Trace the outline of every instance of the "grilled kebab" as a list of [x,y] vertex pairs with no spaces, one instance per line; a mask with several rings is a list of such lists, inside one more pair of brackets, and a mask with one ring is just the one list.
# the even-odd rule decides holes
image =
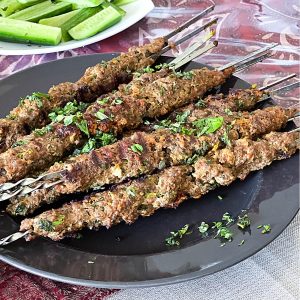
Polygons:
[[72,202],[64,205],[60,208],[47,211],[33,218],[23,220],[20,227],[20,231],[28,231],[27,241],[39,236],[47,237],[55,240],[60,240],[84,228],[96,229],[103,226],[108,228],[123,221],[127,223],[132,223],[140,216],[151,216],[158,208],[174,208],[190,197],[198,199],[203,195],[219,186],[225,186],[237,179],[243,179],[252,171],[259,170],[269,165],[274,161],[288,158],[299,149],[299,136],[298,132],[284,133],[273,132],[266,135],[261,139],[254,141],[244,138],[232,142],[232,146],[227,148],[210,152],[207,156],[199,158],[194,164],[171,167],[153,175],[149,175],[115,187],[109,190],[87,196],[84,201]]
[[113,144],[70,159],[64,163],[58,163],[50,168],[49,172],[62,171],[63,182],[49,189],[39,189],[28,195],[14,199],[7,209],[10,214],[17,215],[26,215],[33,212],[42,205],[55,202],[62,195],[87,190],[92,188],[96,189],[108,184],[116,184],[128,179],[151,173],[157,170],[187,162],[191,163],[200,156],[204,155],[213,148],[221,148],[230,144],[231,140],[235,140],[243,137],[254,138],[272,131],[278,130],[284,126],[289,119],[295,115],[297,109],[286,109],[276,106],[248,113],[232,112],[228,115],[211,109],[195,109],[188,114],[180,115],[181,123],[169,124],[168,128],[159,129],[150,133],[138,132]]
[[27,135],[33,128],[41,128],[50,122],[48,115],[54,108],[62,107],[67,103],[74,100],[91,103],[98,97],[115,89],[122,83],[128,83],[132,78],[132,73],[150,65],[154,63],[157,54],[165,44],[164,38],[157,38],[152,43],[139,47],[132,47],[125,53],[107,62],[103,62],[87,69],[84,75],[76,83],[67,82],[59,84],[50,88],[48,94],[40,93],[35,93],[22,99],[17,107],[13,109],[5,119],[0,119],[0,152],[7,150],[22,136]]
[[234,72],[234,68],[230,68],[223,71],[211,70],[203,68],[187,72],[174,72],[164,78],[160,78],[141,89],[142,98],[138,98],[131,95],[122,94],[121,99],[119,92],[109,94],[102,97],[93,104],[89,106],[85,112],[70,116],[64,117],[60,119],[63,123],[54,123],[44,131],[42,135],[30,140],[29,142],[10,149],[0,155],[0,184],[12,180],[17,180],[31,173],[42,170],[59,159],[85,141],[89,135],[94,135],[106,133],[113,134],[120,134],[123,130],[136,127],[143,122],[143,118],[151,118],[164,115],[179,107],[191,102],[201,97],[209,90],[224,83],[227,78]]

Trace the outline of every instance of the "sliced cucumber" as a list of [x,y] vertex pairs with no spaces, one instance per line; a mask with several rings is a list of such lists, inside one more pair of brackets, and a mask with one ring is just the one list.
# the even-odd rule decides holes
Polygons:
[[56,16],[39,20],[39,23],[45,25],[57,27],[59,27],[72,17],[77,14],[79,10],[76,10],[66,13]]
[[47,45],[56,45],[60,42],[61,38],[61,29],[56,27],[52,27],[25,21],[6,18],[0,17],[0,40],[12,42],[23,43],[33,43]]
[[113,7],[109,6],[76,26],[69,30],[69,34],[76,40],[79,40],[87,38],[92,36],[112,26],[118,22],[122,19],[122,15],[115,9]]
[[59,0],[59,2],[64,2],[71,3],[73,5],[73,9],[77,9],[89,7],[95,7],[100,5],[105,0]]
[[100,7],[92,7],[80,9],[79,12],[70,19],[60,26],[62,30],[62,41],[65,42],[66,42],[72,39],[72,38],[68,31],[72,28],[76,26],[85,20],[91,17],[103,9],[99,6]]
[[27,21],[36,22],[37,22],[41,19],[55,16],[69,11],[72,9],[72,5],[69,3],[62,2],[57,4],[53,3],[49,0],[46,1],[29,7],[13,14],[9,16],[9,18]]
[[101,3],[102,8],[106,8],[110,6],[114,8],[116,10],[123,16],[127,15],[126,14],[126,11],[119,7],[113,4],[114,3],[109,3],[105,1],[102,5]]
[[113,4],[114,4],[118,6],[122,6],[136,1],[138,0],[115,0],[114,2],[113,0]]
[[45,0],[38,0],[40,1],[32,0],[17,0],[19,3],[28,5],[28,6],[36,4],[37,2],[41,2]]
[[29,3],[22,3],[16,0],[1,0],[0,3],[0,16],[7,17],[10,15],[31,5],[37,4],[38,3],[43,1],[45,0],[30,0],[33,2]]

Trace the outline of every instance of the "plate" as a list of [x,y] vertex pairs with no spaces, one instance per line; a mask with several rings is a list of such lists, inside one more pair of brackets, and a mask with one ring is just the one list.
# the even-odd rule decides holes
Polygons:
[[[152,217],[141,218],[132,225],[120,224],[110,229],[102,228],[98,232],[85,230],[81,239],[66,239],[58,243],[42,238],[29,242],[21,240],[0,249],[0,260],[31,273],[59,281],[81,285],[97,287],[120,288],[152,286],[175,283],[211,274],[233,265],[256,253],[277,237],[287,226],[298,211],[299,187],[299,171],[296,167],[299,162],[299,154],[289,159],[274,163],[263,171],[254,172],[243,181],[238,181],[228,187],[223,187],[211,192],[200,200],[188,200],[175,209],[158,210]],[[0,107],[2,116],[8,113],[9,109],[16,105],[19,98],[34,91],[46,92],[51,85],[59,82],[77,80],[86,68],[103,60],[108,60],[118,54],[99,54],[95,55],[69,58],[40,65],[18,73],[0,82]],[[203,221],[209,222],[219,220],[226,211],[236,217],[242,209],[247,209],[252,222],[251,231],[243,232],[233,226],[234,240],[220,248],[220,242],[211,236],[202,240],[197,232],[196,225]],[[171,231],[179,229],[186,224],[190,224],[194,230],[192,234],[182,239],[180,248],[169,248],[164,241]],[[18,230],[20,219],[13,219],[4,212],[0,214],[0,238]],[[232,77],[220,90],[224,92],[231,88],[248,88],[249,84],[236,77]],[[262,234],[256,227],[261,224],[271,224],[272,230],[270,234]],[[186,70],[203,66],[195,61],[186,66]],[[237,245],[244,239],[245,243],[241,246]],[[218,195],[222,195],[223,201],[218,199]],[[160,62],[165,62],[169,59],[163,58]],[[5,206],[1,204],[0,208],[2,212]]]
[[154,8],[154,3],[150,0],[137,0],[134,2],[129,4],[122,7],[127,13],[120,22],[110,28],[91,37],[83,40],[77,41],[73,40],[68,42],[62,43],[56,46],[47,46],[30,44],[24,44],[5,42],[0,41],[0,55],[27,55],[49,53],[67,50],[85,46],[103,40],[112,36],[128,28],[139,21],[144,17]]

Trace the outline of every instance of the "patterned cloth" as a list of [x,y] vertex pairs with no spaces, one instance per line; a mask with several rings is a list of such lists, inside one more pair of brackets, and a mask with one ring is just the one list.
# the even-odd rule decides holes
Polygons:
[[[217,16],[219,20],[216,30],[216,36],[219,41],[219,46],[208,54],[201,57],[200,61],[214,66],[218,66],[244,55],[263,46],[267,43],[276,42],[280,44],[274,51],[274,56],[270,59],[253,67],[248,71],[242,72],[239,76],[247,81],[261,85],[266,84],[291,73],[299,73],[299,18],[300,6],[298,1],[294,0],[284,1],[260,0],[219,0],[213,13],[196,24],[197,26]],[[114,293],[113,299],[202,299],[201,295],[206,295],[205,299],[226,299],[233,295],[229,289],[225,292],[228,282],[225,277],[221,286],[217,285],[219,277],[208,277],[192,283],[183,284],[164,289],[150,290],[137,290],[132,292],[111,290],[80,287],[59,283],[28,274],[0,262],[0,299],[7,300],[28,299],[32,300],[61,299],[102,299]],[[0,56],[0,79],[26,68],[49,61],[71,56],[104,52],[125,51],[130,46],[142,44],[149,39],[165,34],[211,4],[211,1],[185,0],[154,0],[156,8],[144,19],[130,28],[111,38],[89,46],[64,52],[29,56]],[[234,294],[234,299],[297,299],[295,285],[283,281],[284,286],[278,290],[278,294],[272,292],[269,285],[282,280],[282,273],[288,278],[297,275],[293,280],[297,281],[299,277],[299,268],[294,268],[285,264],[286,255],[279,255],[277,259],[282,260],[282,265],[278,265],[284,272],[272,273],[271,281],[257,287],[258,291],[264,291],[264,294],[259,294],[255,297],[243,290],[241,294]],[[279,254],[294,245],[293,235],[285,234],[284,247],[280,247],[281,243],[273,243],[276,247],[269,246],[262,252],[240,264],[249,268],[246,275],[253,280],[255,287],[254,277],[264,279],[265,270],[270,262],[270,257],[264,254],[270,251]],[[284,106],[293,106],[298,103],[297,90],[284,95],[276,95],[275,99]],[[241,278],[235,277],[234,283],[241,284],[240,290],[244,283],[246,289],[249,285]],[[236,266],[222,273],[229,275],[240,267]],[[192,40],[178,48],[179,53],[194,41]],[[198,293],[189,294],[184,292],[193,287]],[[253,269],[251,263],[254,259],[260,264]],[[218,295],[212,291],[224,291]],[[298,259],[294,256],[291,264]],[[181,33],[176,38],[180,38],[185,33]],[[299,218],[295,227],[299,228]],[[174,51],[169,55],[178,55]],[[290,226],[286,232],[293,230]],[[287,294],[283,293],[284,289],[288,290]]]

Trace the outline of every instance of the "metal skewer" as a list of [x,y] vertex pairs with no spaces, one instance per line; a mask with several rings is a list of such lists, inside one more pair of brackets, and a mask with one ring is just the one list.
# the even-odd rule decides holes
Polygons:
[[[258,89],[261,91],[267,90],[268,89],[281,83],[285,81],[293,78],[297,76],[297,74],[295,73],[293,73],[275,81],[274,82],[264,86]],[[278,90],[281,88],[277,89]]]
[[194,17],[178,27],[174,30],[165,36],[165,40],[169,40],[172,37],[176,35],[180,32],[187,28],[191,25],[193,24],[209,13],[214,10],[215,6],[216,5],[212,5]]
[[[10,199],[14,197],[28,194],[38,189],[45,188],[49,188],[64,181],[64,177],[63,174],[65,170],[59,172],[43,175],[37,178],[29,178],[21,180],[16,183],[5,183],[0,186],[0,202]],[[266,48],[264,48],[259,51],[255,51],[255,57],[249,55],[247,60],[243,59],[235,62],[239,66],[239,70],[247,67],[259,61],[260,61],[266,57]],[[196,51],[198,55],[202,54],[216,46],[214,43],[208,45],[199,51]],[[193,55],[183,59],[184,64],[191,60],[195,56],[192,51]],[[282,82],[291,78],[293,74],[282,79],[277,81],[277,84]],[[182,65],[182,60],[174,67],[177,68]],[[45,181],[50,179],[53,181],[49,183]],[[2,194],[1,195],[1,191],[6,193]],[[275,82],[271,85],[274,86]],[[239,62],[243,60],[243,63]],[[51,178],[47,176],[52,176]],[[260,54],[260,56],[256,56]],[[189,51],[186,52],[189,53]]]
[[154,57],[158,57],[160,56],[171,49],[173,47],[175,47],[179,45],[184,42],[193,37],[197,34],[216,23],[217,23],[218,19],[219,18],[216,18],[211,21],[210,21],[198,28],[193,31],[180,39],[174,42],[172,46],[170,45],[165,46],[160,52],[152,56]]
[[[20,232],[19,231],[14,233],[8,236],[1,239],[0,240],[0,247],[8,245],[24,237],[29,234],[30,234],[30,231]],[[288,132],[288,133],[292,133],[300,131],[300,127],[297,128],[289,131]]]
[[255,51],[256,52],[251,53],[248,55],[239,60],[232,62],[229,63],[217,69],[220,71],[221,71],[233,66],[239,67],[240,64],[242,64],[249,59],[255,57],[255,56],[267,51],[279,45],[277,44],[279,43],[273,43],[269,45],[268,45],[265,47]]

